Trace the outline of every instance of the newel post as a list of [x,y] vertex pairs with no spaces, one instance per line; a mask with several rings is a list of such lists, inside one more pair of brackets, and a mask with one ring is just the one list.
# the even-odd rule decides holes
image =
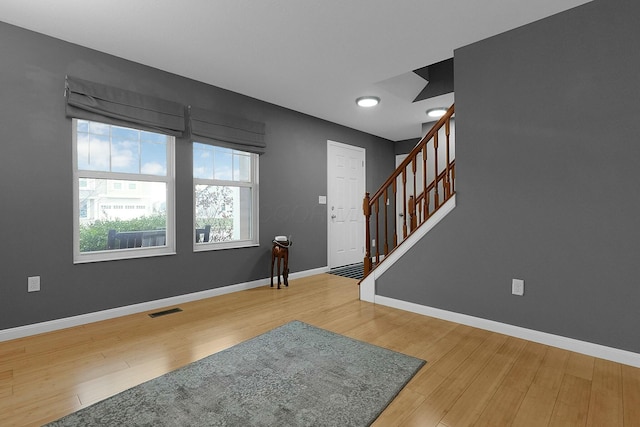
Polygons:
[[364,266],[364,277],[371,271],[371,254],[370,241],[371,243],[370,234],[370,218],[371,214],[370,205],[370,194],[366,191],[363,203],[363,211],[365,218],[365,254],[363,262]]

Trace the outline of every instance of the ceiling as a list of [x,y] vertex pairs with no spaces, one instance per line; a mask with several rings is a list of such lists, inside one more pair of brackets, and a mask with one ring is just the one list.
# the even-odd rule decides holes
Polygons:
[[[15,25],[210,84],[395,141],[420,137],[422,123],[428,121],[424,111],[435,106],[449,106],[453,101],[453,93],[412,103],[427,83],[411,71],[452,57],[455,49],[585,3],[590,0],[322,0],[59,0],[1,0],[0,5],[0,20]],[[363,94],[381,97],[381,103],[376,108],[364,109],[356,106],[355,99]]]

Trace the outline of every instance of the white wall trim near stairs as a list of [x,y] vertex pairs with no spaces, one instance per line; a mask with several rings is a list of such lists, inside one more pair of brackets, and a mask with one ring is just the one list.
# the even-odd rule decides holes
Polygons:
[[640,368],[640,354],[592,343],[543,332],[481,318],[431,307],[376,295],[374,303],[386,306],[441,319],[473,327],[491,331],[571,351],[620,363]]
[[360,284],[360,299],[369,302],[374,302],[375,292],[375,280],[381,276],[396,262],[418,242],[446,216],[456,207],[456,196],[455,194],[445,203],[412,234],[403,241],[401,245],[391,252],[380,265],[371,272]]
[[[253,281],[221,287],[193,293],[121,307],[49,321],[7,329],[0,330],[0,342],[68,328],[114,318],[158,309],[226,294],[254,288],[270,284],[270,277]],[[328,266],[289,274],[289,279],[295,279],[328,272]]]
[[405,242],[388,256],[382,264],[371,272],[360,284],[360,299],[369,302],[441,319],[519,338],[575,352],[616,362],[640,368],[640,354],[601,345],[534,330],[490,320],[413,303],[377,295],[375,283],[379,277],[418,241],[450,212],[455,206],[455,195],[446,203],[413,234],[407,238]]

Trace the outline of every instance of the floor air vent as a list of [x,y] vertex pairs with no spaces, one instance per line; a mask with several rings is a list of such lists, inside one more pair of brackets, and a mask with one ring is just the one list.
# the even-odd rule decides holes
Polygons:
[[148,315],[153,318],[171,314],[179,312],[182,312],[183,310],[179,308],[174,308],[150,314]]

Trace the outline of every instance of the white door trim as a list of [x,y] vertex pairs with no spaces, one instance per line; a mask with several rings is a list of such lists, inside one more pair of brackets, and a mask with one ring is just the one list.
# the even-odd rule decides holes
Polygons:
[[[362,199],[364,199],[366,188],[366,148],[355,146],[331,140],[327,140],[327,171],[326,175],[327,185],[327,213],[326,217],[327,221],[326,237],[327,247],[327,264],[328,268],[332,268],[332,253],[331,249],[332,247],[330,239],[330,220],[331,213],[329,207],[331,203],[329,191],[331,187],[330,163],[329,148],[332,145],[340,148],[360,151],[363,155],[364,162],[362,172]],[[364,235],[364,220],[363,222],[363,237]],[[364,217],[364,212],[362,212],[362,213]],[[364,258],[364,252],[363,254],[363,260]],[[363,244],[364,246],[364,239]]]

